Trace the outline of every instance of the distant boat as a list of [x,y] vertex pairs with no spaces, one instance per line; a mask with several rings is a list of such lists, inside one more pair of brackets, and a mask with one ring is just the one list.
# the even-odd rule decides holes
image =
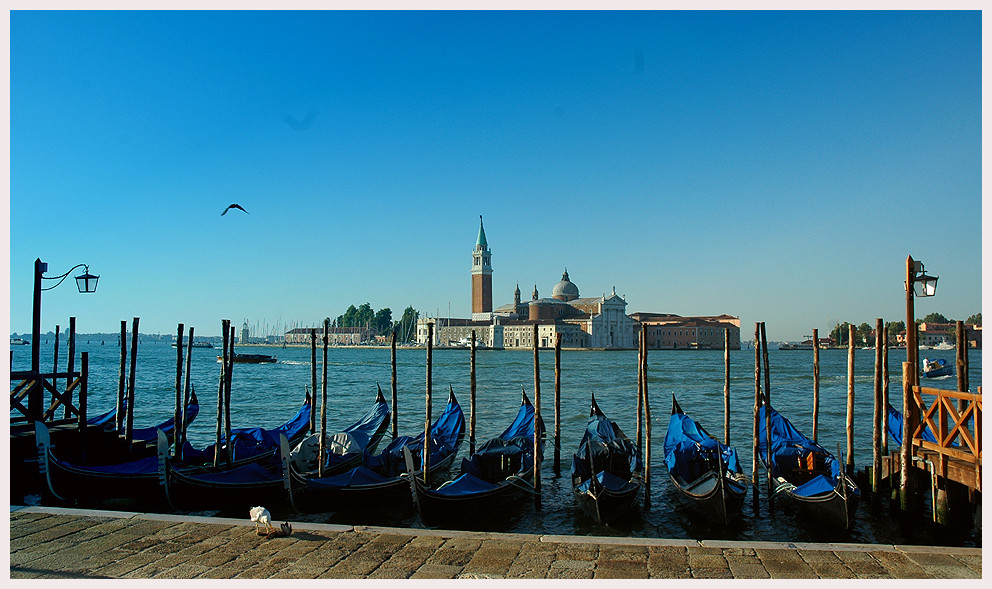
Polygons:
[[10,338],[10,345],[29,345],[30,342],[27,341],[21,338],[12,338],[14,337]]
[[[277,358],[275,356],[260,354],[245,354],[235,353],[233,362],[238,363],[273,363],[277,362]],[[218,356],[216,361],[222,362],[222,357]]]
[[[194,341],[192,345],[193,348],[214,348],[213,344],[209,342],[203,341],[198,342]],[[177,343],[172,341],[172,347],[177,347]]]
[[924,358],[922,362],[922,376],[929,378],[947,376],[954,374],[954,366],[943,359],[934,359]]
[[812,341],[807,341],[800,343],[782,343],[778,346],[780,350],[813,350],[813,345]]
[[955,349],[953,345],[943,340],[942,342],[932,347],[933,350],[950,350]]

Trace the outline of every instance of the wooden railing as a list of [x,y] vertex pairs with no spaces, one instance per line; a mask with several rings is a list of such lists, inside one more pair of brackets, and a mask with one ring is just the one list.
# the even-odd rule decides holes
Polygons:
[[[949,462],[963,463],[974,470],[974,486],[980,491],[982,458],[981,435],[982,403],[981,388],[975,393],[955,391],[915,386],[913,390],[914,399],[920,410],[920,419],[913,432],[912,441],[914,448],[919,448],[936,455],[935,465],[939,475],[946,477]],[[937,439],[936,443],[924,440],[921,433],[927,426]]]
[[[83,353],[81,371],[74,371],[50,373],[37,373],[30,371],[10,371],[11,392],[10,396],[11,426],[42,421],[48,424],[64,424],[78,422],[80,428],[85,428],[86,417],[87,367],[87,355]],[[55,416],[60,406],[64,411],[64,419],[56,420]],[[50,394],[50,405],[44,409],[44,398]],[[59,390],[59,381],[67,383],[64,390]],[[78,399],[78,403],[73,402],[74,394]]]

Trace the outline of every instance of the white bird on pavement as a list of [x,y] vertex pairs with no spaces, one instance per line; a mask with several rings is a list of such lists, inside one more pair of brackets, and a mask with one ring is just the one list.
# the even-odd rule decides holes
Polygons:
[[271,514],[266,508],[259,506],[250,508],[250,520],[256,523],[256,533],[258,533],[260,523],[266,527],[266,533],[270,533],[272,531],[271,520]]

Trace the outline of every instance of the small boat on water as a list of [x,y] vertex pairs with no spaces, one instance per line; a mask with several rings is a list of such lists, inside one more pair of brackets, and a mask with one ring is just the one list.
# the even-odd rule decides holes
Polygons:
[[[535,495],[534,476],[534,425],[535,409],[523,392],[521,405],[513,422],[498,436],[482,444],[470,457],[462,459],[461,474],[435,489],[427,485],[416,473],[411,455],[405,452],[415,503],[422,522],[429,526],[448,524],[458,526],[473,526],[482,520],[493,520],[502,523],[513,508],[512,504],[523,497]],[[538,436],[544,437],[544,426],[543,419],[539,421]],[[543,441],[539,447],[538,462],[543,456]]]
[[941,358],[935,359],[923,358],[922,363],[921,372],[923,377],[932,378],[936,377],[951,376],[954,372],[954,365]]
[[954,345],[950,344],[945,340],[936,345],[931,348],[935,350],[945,351],[954,349]]
[[[277,358],[271,355],[257,354],[249,354],[235,353],[233,361],[236,363],[250,363],[254,364],[263,363],[273,363],[277,362]],[[224,357],[218,356],[216,361],[222,362]]]
[[[372,455],[368,448],[363,454],[362,464],[340,474],[302,479],[294,475],[294,501],[297,508],[305,512],[349,511],[360,510],[413,510],[409,474],[405,468],[404,448],[411,453],[414,463],[422,465],[424,432],[414,437],[398,435],[380,454]],[[454,460],[465,433],[465,418],[452,389],[449,385],[449,397],[445,409],[432,426],[431,433],[429,469],[432,477],[441,475],[449,469]],[[414,476],[422,476],[422,468],[415,468]]]
[[[851,529],[860,497],[860,490],[852,479],[841,472],[841,464],[832,454],[800,432],[790,421],[775,410],[763,404],[759,409],[759,457],[766,468],[770,468],[774,483],[773,496],[783,495],[794,503],[801,512],[823,523],[843,529]],[[770,412],[772,464],[768,466],[766,423],[765,412]]]
[[14,337],[10,338],[10,345],[14,346],[15,345],[29,345],[30,342],[25,340],[21,338],[12,338]]
[[691,508],[711,520],[725,525],[738,516],[746,494],[749,480],[742,470],[735,447],[720,443],[700,425],[684,413],[673,394],[673,407],[664,446],[665,461],[672,483]]
[[628,510],[639,493],[643,483],[644,466],[640,452],[619,427],[602,412],[593,395],[591,401],[590,417],[577,450],[573,456],[571,471],[573,491],[581,507],[601,524],[607,524]]
[[[212,343],[205,341],[194,341],[192,345],[193,348],[214,348],[214,345]],[[173,348],[177,347],[177,342],[172,342],[172,346]]]

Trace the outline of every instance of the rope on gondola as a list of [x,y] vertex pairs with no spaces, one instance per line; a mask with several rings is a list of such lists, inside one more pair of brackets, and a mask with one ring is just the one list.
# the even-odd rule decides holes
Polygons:
[[533,485],[528,482],[524,479],[516,475],[512,475],[505,480],[506,482],[532,495],[540,495],[540,493],[534,490]]

